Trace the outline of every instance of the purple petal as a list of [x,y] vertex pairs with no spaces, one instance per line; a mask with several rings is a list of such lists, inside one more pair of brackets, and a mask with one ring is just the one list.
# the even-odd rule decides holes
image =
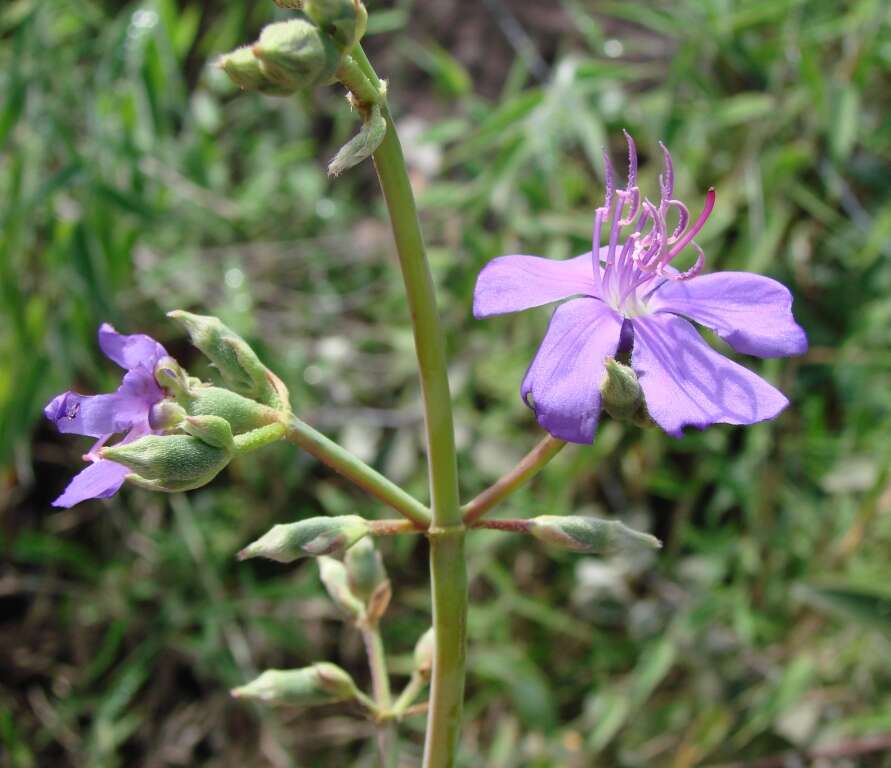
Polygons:
[[118,491],[130,470],[122,465],[106,460],[101,460],[90,465],[73,478],[63,493],[53,502],[53,506],[69,508],[84,500],[95,498],[108,498]]
[[156,361],[168,354],[163,346],[149,336],[143,334],[125,335],[119,334],[109,323],[103,323],[99,330],[99,344],[103,352],[113,361],[125,369],[132,370],[141,364],[153,371]]
[[684,425],[691,425],[701,429],[713,423],[750,424],[775,417],[789,402],[784,395],[757,375],[728,359],[708,346],[688,320],[667,314],[634,318],[634,344],[632,364],[638,375],[650,415],[669,434],[680,438]]
[[146,418],[151,407],[166,396],[154,377],[153,367],[148,368],[140,366],[129,371],[124,376],[122,382],[118,389],[117,394],[130,400],[141,402]]
[[475,289],[473,311],[475,317],[480,318],[528,309],[577,295],[598,296],[594,280],[591,252],[566,260],[556,260],[524,255],[510,255],[497,258],[489,262],[479,274]]
[[77,434],[99,438],[105,435],[128,431],[133,425],[148,419],[148,407],[142,399],[129,397],[117,393],[92,396],[85,396],[69,391],[57,396],[45,408],[45,416],[55,423],[60,432]]
[[776,357],[801,354],[808,349],[806,334],[795,321],[791,311],[792,297],[787,288],[780,283],[764,276],[743,272],[719,272],[683,281],[667,281],[655,291],[648,303],[654,311],[684,315],[713,330],[738,352],[763,357]]
[[521,390],[522,398],[534,409],[539,424],[555,437],[577,443],[592,443],[600,413],[600,390],[605,357],[616,354],[623,320],[617,313],[597,299],[583,298],[564,303],[555,310],[544,339],[524,379]]

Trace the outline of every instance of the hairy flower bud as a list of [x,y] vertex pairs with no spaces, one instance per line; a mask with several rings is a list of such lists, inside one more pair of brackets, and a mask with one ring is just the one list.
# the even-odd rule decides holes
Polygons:
[[288,410],[288,393],[282,382],[261,361],[247,342],[215,317],[198,315],[178,310],[167,315],[181,322],[185,327],[193,344],[206,355],[217,368],[226,383],[239,393],[278,410]]
[[366,30],[368,16],[366,8],[360,0],[303,0],[303,9],[307,16],[327,34],[341,50],[349,50],[362,38]]
[[365,616],[365,608],[362,602],[351,590],[348,579],[347,570],[342,562],[331,557],[322,556],[318,558],[320,578],[328,594],[337,607],[349,618],[355,621]]
[[634,530],[616,520],[606,520],[584,516],[539,516],[529,520],[529,533],[540,540],[575,552],[608,555],[626,551],[661,548],[661,542],[654,536]]
[[149,426],[154,430],[162,431],[176,429],[184,421],[188,414],[179,404],[170,399],[164,399],[152,406],[149,412]]
[[155,380],[159,386],[167,392],[178,398],[190,388],[189,375],[173,357],[166,356],[159,359],[154,366],[153,373]]
[[643,393],[636,374],[632,368],[616,361],[613,357],[607,357],[604,362],[605,366],[605,372],[601,387],[601,395],[603,407],[614,419],[623,421],[632,420],[638,420],[645,412]]
[[351,590],[361,599],[367,602],[381,585],[388,580],[382,557],[374,544],[373,539],[369,537],[361,540],[346,553],[344,560]]
[[214,416],[221,417],[229,423],[234,434],[240,434],[281,420],[281,414],[276,410],[227,389],[213,386],[203,385],[192,388],[178,399],[189,415],[198,416]]
[[244,90],[256,90],[267,95],[278,96],[290,96],[298,90],[295,85],[282,84],[270,78],[262,69],[260,60],[256,57],[250,46],[244,46],[220,57],[217,61],[217,66],[224,71],[235,84]]
[[270,531],[238,553],[238,559],[242,560],[257,557],[263,557],[285,563],[291,562],[301,557],[328,555],[347,549],[369,533],[371,528],[365,519],[354,515],[310,518],[296,523],[275,525]]
[[380,552],[376,548],[372,539],[368,537],[361,540],[346,553],[344,561],[350,589],[364,604],[368,621],[372,623],[378,622],[388,608],[392,594],[391,584],[386,572]]
[[419,639],[416,643],[413,656],[415,670],[423,679],[428,680],[431,674],[435,652],[435,635],[434,628],[430,627]]
[[293,19],[288,21],[271,24],[264,28],[257,43],[250,49],[260,62],[261,73],[282,86],[302,89],[331,82],[339,65],[340,55],[333,42],[313,24],[305,19]]
[[351,676],[338,666],[327,662],[320,662],[308,667],[294,670],[268,670],[252,681],[231,691],[232,696],[266,702],[305,706],[320,705],[351,700],[357,697],[357,688]]
[[[101,457],[125,466],[134,472],[126,477],[132,483],[153,490],[171,492],[195,489],[209,483],[229,462],[233,453],[227,448],[211,444],[201,437],[183,434],[169,435],[148,435],[131,442],[104,448],[100,451]],[[203,424],[202,431],[215,431]]]

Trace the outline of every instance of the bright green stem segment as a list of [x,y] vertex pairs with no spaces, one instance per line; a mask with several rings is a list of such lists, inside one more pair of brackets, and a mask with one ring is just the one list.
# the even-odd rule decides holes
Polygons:
[[[467,595],[467,579],[464,552],[464,529],[459,502],[453,423],[443,336],[436,304],[434,288],[426,257],[415,204],[401,148],[389,110],[384,99],[381,110],[389,126],[386,135],[373,157],[388,209],[405,285],[414,334],[426,423],[433,520],[429,534],[433,614],[436,648],[432,677],[424,762],[424,768],[452,768],[455,763],[460,728],[464,689]],[[361,47],[356,45],[352,57],[372,84],[380,90],[380,81]]]
[[501,501],[513,493],[542,469],[567,443],[548,434],[508,473],[462,508],[464,521],[469,526],[477,522],[491,509]]
[[371,495],[398,511],[420,528],[426,528],[430,521],[430,514],[428,509],[401,488],[336,443],[301,420],[292,416],[288,423],[285,435],[286,438],[365,490]]
[[270,444],[281,440],[285,433],[285,427],[280,423],[273,423],[235,436],[233,442],[237,453],[241,454],[256,450]]

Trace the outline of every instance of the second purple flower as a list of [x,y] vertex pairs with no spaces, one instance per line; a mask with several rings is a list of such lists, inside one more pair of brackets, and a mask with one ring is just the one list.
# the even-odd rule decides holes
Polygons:
[[[665,432],[680,437],[684,426],[703,428],[713,423],[750,424],[775,417],[789,402],[783,394],[760,377],[717,352],[703,340],[689,319],[711,329],[736,351],[765,358],[801,354],[808,348],[805,334],[792,317],[790,292],[778,281],[748,272],[721,272],[702,276],[703,252],[693,240],[707,220],[714,205],[715,193],[710,189],[702,211],[693,222],[686,206],[673,197],[673,168],[669,152],[663,147],[665,169],[659,180],[660,198],[658,205],[642,197],[636,184],[637,158],[633,141],[628,134],[629,166],[626,187],[617,190],[610,161],[606,158],[606,196],[595,216],[592,251],[562,262],[523,254],[496,258],[481,271],[475,288],[474,315],[479,318],[519,311],[574,297],[556,308],[544,339],[523,380],[521,394],[543,428],[556,437],[578,443],[592,443],[601,411],[601,388],[606,358],[627,353],[641,386],[649,415]],[[670,263],[690,246],[698,255],[692,268],[681,273]],[[670,230],[669,213],[678,220]],[[599,245],[605,231],[608,245]]]

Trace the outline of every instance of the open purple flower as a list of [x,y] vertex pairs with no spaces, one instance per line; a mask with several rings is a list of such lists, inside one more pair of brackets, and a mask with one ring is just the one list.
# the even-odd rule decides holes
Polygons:
[[[700,277],[704,253],[693,240],[712,212],[716,194],[710,188],[703,210],[693,223],[687,207],[673,196],[672,159],[663,144],[665,171],[659,178],[660,198],[658,205],[642,197],[636,184],[637,158],[633,139],[626,133],[629,149],[628,181],[625,189],[616,189],[613,168],[606,157],[606,196],[594,219],[593,251],[562,262],[521,254],[496,258],[482,270],[475,289],[474,314],[479,318],[518,311],[577,296],[557,307],[543,341],[522,382],[521,395],[543,428],[559,439],[589,444],[594,438],[601,408],[601,385],[606,357],[629,353],[651,417],[663,430],[679,438],[685,425],[703,428],[713,423],[750,424],[774,417],[789,403],[785,396],[763,379],[709,347],[686,317],[712,330],[738,352],[761,357],[777,357],[804,353],[808,340],[791,315],[792,296],[783,285],[767,277],[743,272],[720,272]],[[698,255],[692,268],[681,273],[670,263],[690,246]],[[608,245],[600,246],[604,224],[608,232]],[[678,222],[670,229],[667,220],[671,212]]]
[[74,477],[61,496],[53,502],[54,507],[70,507],[89,498],[108,498],[118,490],[131,470],[124,466],[100,457],[99,451],[112,436],[123,433],[122,443],[131,442],[145,435],[160,432],[152,427],[152,408],[165,397],[164,390],[156,383],[154,372],[156,363],[168,355],[162,345],[144,334],[122,335],[106,322],[99,329],[99,346],[108,357],[127,371],[115,393],[85,396],[69,391],[55,397],[45,408],[45,415],[55,423],[59,431],[98,438],[97,442],[83,458],[91,464]]

